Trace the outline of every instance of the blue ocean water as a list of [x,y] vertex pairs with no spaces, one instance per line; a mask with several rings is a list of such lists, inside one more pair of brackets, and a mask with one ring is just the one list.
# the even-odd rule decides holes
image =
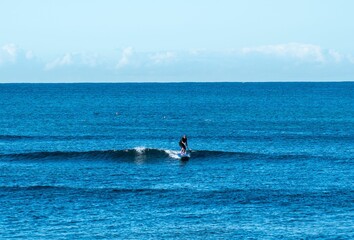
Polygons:
[[[354,239],[354,82],[346,83],[149,83],[103,84],[0,84],[0,238],[61,239],[169,239],[309,239],[313,238],[334,239]],[[183,134],[187,134],[192,157],[186,162],[175,158],[179,150],[178,141]]]

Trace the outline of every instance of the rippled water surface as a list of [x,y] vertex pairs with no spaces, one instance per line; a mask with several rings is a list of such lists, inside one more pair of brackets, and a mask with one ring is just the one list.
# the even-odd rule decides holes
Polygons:
[[[274,239],[325,238],[354,239],[354,147],[354,83],[185,83],[177,84],[0,84],[0,238],[75,239],[101,238],[140,239],[163,239],[167,238],[190,239],[233,239],[241,238]],[[179,137],[187,133],[192,156],[187,162],[177,159]]]

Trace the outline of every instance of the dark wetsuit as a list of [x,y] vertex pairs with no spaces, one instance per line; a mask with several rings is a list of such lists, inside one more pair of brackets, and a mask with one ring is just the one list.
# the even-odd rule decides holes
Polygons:
[[186,147],[188,146],[187,142],[187,138],[183,138],[183,136],[179,142],[179,146],[185,151],[186,151]]

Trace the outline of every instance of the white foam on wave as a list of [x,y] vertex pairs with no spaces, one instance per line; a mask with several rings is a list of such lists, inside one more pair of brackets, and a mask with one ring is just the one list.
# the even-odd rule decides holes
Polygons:
[[[158,151],[164,152],[171,158],[175,159],[179,159],[178,153],[179,155],[180,151],[164,149],[154,149]],[[139,147],[135,147],[134,149],[138,155],[143,155],[148,149],[149,151],[149,148],[142,146],[137,146]]]
[[135,147],[134,150],[139,154],[140,154],[144,153],[147,148],[142,146],[138,146],[140,147]]
[[170,157],[175,159],[179,159],[178,155],[179,151],[168,150],[164,150]]

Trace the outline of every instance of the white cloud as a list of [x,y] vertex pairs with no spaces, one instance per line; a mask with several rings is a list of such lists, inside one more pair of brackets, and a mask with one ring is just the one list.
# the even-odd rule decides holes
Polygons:
[[11,43],[9,44],[5,44],[7,45],[2,46],[0,53],[0,63],[9,62],[13,63],[17,61],[16,60],[18,55],[19,50],[17,46],[15,44]]
[[128,48],[124,48],[122,52],[122,55],[116,67],[119,68],[121,68],[129,64],[131,56],[132,56],[133,52],[133,48],[131,47],[126,47]]
[[7,44],[0,47],[0,81],[11,81],[7,79],[15,79],[12,81],[22,81],[25,77],[26,81],[42,79],[56,79],[56,81],[96,81],[131,81],[156,81],[185,81],[189,80],[202,81],[258,81],[289,80],[293,81],[300,80],[334,80],[338,79],[353,80],[354,72],[351,67],[354,62],[354,56],[349,53],[341,53],[332,49],[323,49],[319,46],[308,44],[290,43],[285,44],[261,46],[230,51],[209,51],[201,49],[195,49],[187,51],[137,52],[131,47],[123,48],[120,56],[113,51],[105,56],[91,53],[66,53],[49,61],[36,57],[32,51],[28,51],[18,47],[14,44]]
[[11,43],[3,45],[0,49],[0,64],[5,63],[15,64],[16,63],[22,63],[30,61],[35,59],[35,56],[33,52],[29,50],[27,51],[18,47],[18,46],[12,43]]
[[98,65],[100,61],[100,57],[96,54],[78,53],[67,53],[62,56],[57,58],[52,61],[48,62],[45,66],[45,70],[51,70],[59,67],[72,66],[83,66],[94,67]]
[[173,61],[175,58],[176,60],[176,54],[173,52],[169,52],[169,51],[167,52],[163,52],[155,53],[150,56],[150,58],[153,62],[157,64],[161,63],[165,63]]
[[70,65],[73,63],[73,58],[71,53],[68,53],[63,56],[56,59],[46,64],[45,68],[46,70],[50,70],[58,67]]
[[15,44],[10,43],[12,44],[7,44],[2,47],[3,51],[7,53],[9,55],[13,57],[16,57],[18,49]]
[[190,49],[189,52],[189,54],[196,56],[202,54],[206,53],[208,51],[205,49]]
[[254,53],[258,53],[268,55],[272,55],[282,57],[290,57],[302,60],[309,60],[317,62],[325,62],[325,56],[320,46],[309,44],[291,43],[286,44],[271,45],[249,48],[244,48],[240,51],[245,54]]

